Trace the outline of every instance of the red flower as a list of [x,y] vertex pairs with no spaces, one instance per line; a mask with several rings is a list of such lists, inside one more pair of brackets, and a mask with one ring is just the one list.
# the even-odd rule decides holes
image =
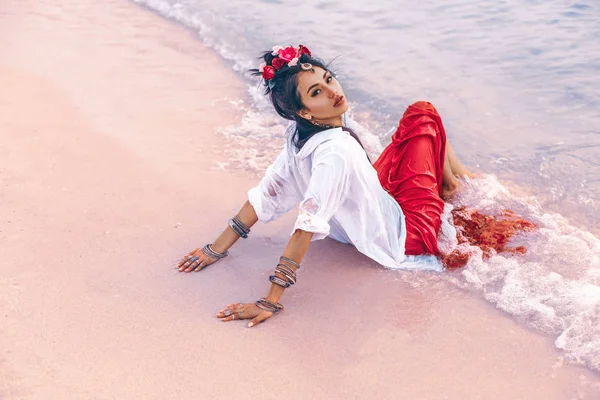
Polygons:
[[282,61],[288,62],[292,60],[292,59],[296,57],[297,51],[294,47],[290,46],[289,47],[279,50],[278,54],[280,59],[284,60]]
[[312,56],[312,55],[309,49],[302,45],[299,45],[299,48],[297,53],[297,57],[299,57],[303,54],[307,54],[308,56]]
[[275,70],[273,67],[269,66],[265,66],[263,70],[262,76],[264,80],[272,80],[275,75]]
[[272,60],[272,66],[277,70],[281,69],[285,64],[286,62],[282,59],[278,57]]

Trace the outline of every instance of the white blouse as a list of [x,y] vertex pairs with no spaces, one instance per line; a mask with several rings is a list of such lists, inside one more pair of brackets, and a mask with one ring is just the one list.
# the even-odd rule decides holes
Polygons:
[[314,233],[312,240],[319,240],[328,236],[340,242],[353,244],[360,252],[384,266],[392,268],[427,269],[440,270],[440,263],[416,262],[414,257],[405,256],[406,231],[404,215],[397,201],[382,188],[376,171],[369,161],[364,150],[352,136],[341,128],[333,128],[317,133],[298,151],[290,140],[295,128],[294,123],[288,128],[286,144],[274,163],[269,167],[259,185],[248,191],[248,198],[261,222],[273,221],[300,203],[299,211],[292,234],[298,229]]

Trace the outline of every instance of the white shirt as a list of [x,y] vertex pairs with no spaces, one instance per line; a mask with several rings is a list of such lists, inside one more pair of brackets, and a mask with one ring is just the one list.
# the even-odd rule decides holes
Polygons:
[[382,188],[375,170],[362,147],[351,135],[340,128],[334,128],[319,132],[309,139],[299,152],[290,140],[295,128],[293,123],[288,130],[286,144],[274,163],[268,168],[259,185],[248,191],[248,197],[260,221],[267,222],[274,220],[299,204],[299,211],[292,234],[298,229],[314,233],[312,240],[319,240],[328,236],[340,242],[353,244],[359,251],[382,265],[392,268],[431,269],[439,270],[439,263],[405,263],[405,244],[406,238],[405,217],[397,201]]

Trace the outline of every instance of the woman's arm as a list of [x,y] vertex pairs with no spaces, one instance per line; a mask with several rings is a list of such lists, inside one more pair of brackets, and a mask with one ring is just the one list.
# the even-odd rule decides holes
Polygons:
[[[289,258],[297,264],[301,263],[308,249],[312,237],[314,233],[297,229],[291,237],[286,248],[283,253],[283,257]],[[277,284],[272,283],[266,299],[274,303],[278,303],[285,289]],[[274,274],[283,280],[287,278],[278,272]],[[290,266],[296,273],[297,268],[290,265]]]
[[[178,263],[177,267],[180,272],[186,272],[199,271],[209,265],[219,260],[218,259],[212,258],[203,253],[201,248],[199,248],[194,250],[187,255]],[[240,237],[230,226],[229,225],[211,245],[212,250],[223,255]],[[241,221],[246,227],[251,228],[258,220],[257,214],[249,201],[246,201],[240,210],[237,215]],[[194,262],[188,262],[190,257],[198,257]]]
[[[216,251],[223,254],[226,251],[240,238],[229,225],[214,242],[211,247]],[[250,228],[259,220],[253,207],[248,200],[246,201],[240,210],[237,215],[243,224]]]
[[[259,306],[258,302],[239,304],[241,303],[229,304],[215,315],[224,322],[228,322],[237,319],[252,319],[247,327],[251,327],[269,318],[275,313],[275,308],[285,289],[278,284],[272,283],[268,295],[264,298],[272,304],[272,311],[268,311],[264,306]],[[293,269],[295,274],[297,268],[287,261],[281,259],[286,258],[299,265],[305,255],[310,243],[313,233],[297,229],[291,237],[280,261],[284,263],[289,268]],[[282,274],[277,272],[274,274],[284,281],[290,281]]]

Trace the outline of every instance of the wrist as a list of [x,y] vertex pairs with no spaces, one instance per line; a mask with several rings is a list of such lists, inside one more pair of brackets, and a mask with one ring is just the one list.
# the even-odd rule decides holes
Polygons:
[[269,293],[265,298],[269,301],[274,303],[278,303],[281,297],[281,294]]
[[220,243],[214,242],[216,243],[211,244],[211,248],[216,252],[221,253],[226,253],[224,252],[228,250],[228,247],[218,244]]

